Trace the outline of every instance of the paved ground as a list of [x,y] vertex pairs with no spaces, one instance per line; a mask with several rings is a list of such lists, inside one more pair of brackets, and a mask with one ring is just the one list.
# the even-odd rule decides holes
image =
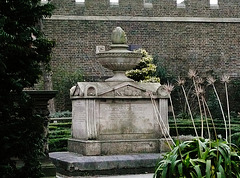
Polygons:
[[[51,159],[55,165],[57,165],[59,169],[59,173],[57,174],[57,178],[152,178],[154,173],[150,173],[153,171],[157,161],[162,157],[162,154],[156,153],[137,154],[125,155],[120,155],[98,156],[85,156],[74,153],[68,152],[54,152],[49,154]],[[69,175],[77,175],[75,176],[66,176],[63,174],[67,174],[72,173]],[[113,175],[104,175],[106,172]],[[94,176],[81,176],[83,175],[96,175]],[[126,175],[121,175],[125,173]]]
[[59,174],[58,173],[57,178],[152,178],[153,176],[153,174],[144,174],[128,175],[122,175],[106,176],[69,176],[71,177],[65,176]]

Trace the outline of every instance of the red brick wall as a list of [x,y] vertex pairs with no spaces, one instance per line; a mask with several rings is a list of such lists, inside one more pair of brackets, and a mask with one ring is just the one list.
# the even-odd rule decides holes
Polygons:
[[194,68],[205,72],[209,72],[213,71],[219,73],[230,72],[231,76],[240,77],[240,44],[240,23],[208,23],[174,22],[144,22],[100,21],[83,21],[61,20],[45,20],[44,25],[45,32],[48,36],[56,41],[56,46],[53,52],[53,68],[59,64],[65,63],[66,66],[69,62],[76,65],[71,65],[71,70],[74,70],[74,67],[79,68],[87,75],[94,76],[99,76],[110,75],[97,61],[95,53],[95,49],[97,45],[105,45],[108,50],[111,43],[110,38],[111,31],[117,26],[121,26],[125,31],[127,35],[129,44],[139,44],[153,55],[158,57],[169,70],[177,71],[186,70],[189,68]]
[[[53,72],[57,70],[58,65],[62,65],[69,66],[69,70],[73,71],[80,68],[90,80],[102,80],[103,78],[112,74],[109,70],[103,68],[97,61],[95,51],[97,45],[105,45],[107,51],[111,43],[110,37],[112,31],[115,27],[120,26],[125,30],[128,38],[128,44],[135,44],[142,45],[149,53],[158,58],[167,69],[177,75],[181,73],[186,72],[189,68],[196,69],[204,74],[213,73],[219,74],[227,73],[234,77],[240,77],[240,1],[238,0],[219,0],[219,9],[214,9],[210,7],[208,0],[187,0],[185,8],[177,8],[175,0],[153,0],[153,8],[144,8],[142,0],[119,0],[119,6],[113,7],[110,6],[108,0],[85,0],[85,6],[75,4],[74,0],[52,0],[52,3],[56,5],[56,9],[54,15],[62,15],[61,17],[57,16],[53,16],[52,19],[45,19],[43,22],[43,29],[45,34],[51,39],[56,40],[56,46],[53,51],[52,66]],[[103,20],[80,20],[79,17],[91,17],[93,16],[103,17]],[[112,20],[107,16],[124,17],[130,20]],[[147,17],[170,17],[167,19],[157,19],[148,22]],[[137,17],[144,17],[138,21],[138,19],[132,20]],[[187,17],[179,21],[178,17]],[[199,20],[193,17],[198,17],[202,20]],[[226,19],[221,22],[222,17]],[[55,17],[60,18],[58,21]],[[65,20],[69,18],[72,20]]]
[[177,8],[176,0],[152,0],[153,8],[145,8],[142,0],[119,0],[119,6],[110,6],[109,0],[85,0],[85,4],[84,6],[75,3],[75,0],[52,0],[51,2],[56,6],[55,15],[72,15],[95,16],[103,16],[107,15],[118,16],[144,16],[153,17],[151,16],[160,17],[177,17],[181,16],[188,17],[239,17],[240,7],[240,1],[236,0],[218,0],[219,4],[219,9],[210,8],[209,0],[186,0],[186,8]]

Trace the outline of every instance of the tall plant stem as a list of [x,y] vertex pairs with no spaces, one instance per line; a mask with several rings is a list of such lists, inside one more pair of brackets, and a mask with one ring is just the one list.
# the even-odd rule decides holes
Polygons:
[[179,135],[177,125],[176,118],[173,105],[172,99],[170,94],[167,96],[169,96],[170,104],[171,107],[174,120],[176,131],[178,141],[179,139]]
[[[213,118],[207,103],[204,97],[202,95],[202,99],[204,103],[209,115],[212,122],[213,127],[216,140],[216,141],[218,144],[219,139],[218,141],[216,129],[213,119]],[[219,145],[217,144],[217,162],[219,158]]]
[[203,118],[201,104],[199,94],[197,91],[197,88],[196,83],[194,78],[193,77],[193,82],[197,97],[199,108],[200,115],[201,119],[201,136],[203,139],[203,130],[204,126],[203,122]]
[[197,138],[199,138],[196,128],[194,120],[192,114],[190,106],[187,98],[185,89],[184,88],[182,84],[181,87],[183,91],[184,95],[187,105],[189,113],[191,118],[195,133]]
[[166,135],[165,132],[169,135],[168,136],[170,139],[173,145],[176,146],[176,145],[169,133],[167,128],[163,121],[162,117],[157,107],[157,105],[154,99],[152,94],[150,93],[151,100],[153,105],[154,110],[157,117],[156,116],[159,125],[162,131],[162,133],[164,137],[165,138],[168,145],[171,150],[172,150],[171,145],[169,143]]
[[[227,109],[228,115],[228,120],[229,124],[228,122],[229,126],[229,143],[231,146],[231,126],[230,111],[229,102],[228,91],[227,82],[224,82],[225,86],[226,96]],[[230,167],[230,171],[232,167],[231,168],[231,164],[229,165]],[[231,153],[230,155],[230,160],[231,158]]]
[[[211,139],[210,129],[209,128],[207,116],[206,108],[204,104],[203,103],[203,108],[206,122],[206,124],[208,132],[209,140]],[[203,101],[203,95],[202,97],[202,103]]]
[[[174,120],[176,130],[177,138],[177,139],[179,142],[180,144],[178,129],[177,125],[176,118],[173,105],[172,99],[170,94],[169,93],[169,98],[171,107]],[[179,147],[179,150],[178,148],[180,156],[182,161],[183,161],[183,157],[181,151],[181,147]]]
[[228,95],[228,91],[227,82],[225,82],[225,86],[226,96],[227,109],[228,115],[228,120],[229,124],[228,122],[229,126],[229,142],[231,145],[231,125],[230,112],[229,99]]
[[216,140],[217,140],[217,134],[215,125],[211,114],[210,110],[206,101],[204,97],[202,95],[202,100],[207,110],[212,123],[213,127]]
[[224,113],[220,99],[214,84],[212,84],[214,91],[218,101],[221,111],[224,122],[225,128],[226,140],[228,140],[227,127],[226,121]]

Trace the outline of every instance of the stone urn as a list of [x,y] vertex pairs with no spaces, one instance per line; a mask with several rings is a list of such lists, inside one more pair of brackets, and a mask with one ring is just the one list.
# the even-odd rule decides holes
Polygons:
[[111,70],[113,70],[114,76],[105,80],[106,81],[133,81],[132,79],[128,78],[125,74],[126,71],[134,68],[140,62],[142,54],[136,52],[130,51],[126,48],[128,48],[127,42],[127,38],[125,33],[121,27],[116,27],[113,31],[111,37],[112,44],[111,46],[111,50],[98,53],[97,56],[99,61],[101,65]]

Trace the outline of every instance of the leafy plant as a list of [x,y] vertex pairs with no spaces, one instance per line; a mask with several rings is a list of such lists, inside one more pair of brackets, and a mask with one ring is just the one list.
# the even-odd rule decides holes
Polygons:
[[232,143],[233,143],[239,147],[240,147],[240,132],[235,132],[237,133],[233,133],[231,136]]
[[151,82],[160,82],[160,78],[155,76],[156,68],[157,68],[155,64],[153,64],[153,59],[151,55],[149,55],[147,51],[143,49],[140,49],[136,51],[142,53],[142,58],[139,64],[133,69],[126,72],[126,76],[127,76],[132,79],[136,81]]
[[169,82],[174,82],[172,81],[176,80],[176,76],[174,74],[167,70],[165,66],[164,65],[163,59],[161,58],[156,54],[157,55],[153,56],[153,64],[157,65],[156,66],[156,69],[155,76],[161,79],[161,84],[165,84]]
[[67,151],[67,148],[68,140],[71,136],[71,127],[72,123],[70,122],[61,122],[59,123],[50,123],[49,126],[49,150],[50,152],[63,151]]
[[[41,30],[41,20],[45,17],[51,16],[54,6],[48,3],[42,6],[40,0],[19,0],[15,1],[11,0],[7,1],[3,0],[0,3],[0,77],[1,81],[0,94],[0,166],[1,177],[5,178],[18,177],[40,177],[41,173],[41,168],[39,160],[43,153],[43,136],[42,138],[43,129],[46,119],[41,114],[35,114],[31,104],[31,98],[27,94],[23,92],[23,89],[32,87],[38,80],[42,73],[41,66],[49,66],[51,51],[55,43],[45,38]],[[22,167],[17,167],[15,157],[23,162]]]
[[[227,129],[227,124],[222,104],[218,93],[214,84],[216,80],[212,77],[207,77],[207,82],[212,86],[222,114],[224,126],[224,135],[225,140],[220,139],[217,137],[217,133],[214,121],[204,95],[204,90],[202,86],[203,81],[194,70],[189,70],[189,75],[192,80],[194,88],[194,92],[197,96],[197,100],[200,113],[201,137],[198,136],[198,129],[196,126],[196,120],[194,120],[184,85],[186,81],[180,78],[177,81],[182,90],[194,130],[196,139],[182,142],[178,139],[176,143],[174,142],[170,152],[165,155],[163,159],[159,161],[155,171],[154,177],[161,177],[165,178],[170,177],[208,177],[206,178],[215,177],[240,177],[240,163],[239,148],[231,143],[231,138],[232,128],[230,120],[230,111],[228,95],[228,90],[229,76],[223,75],[221,79],[224,85],[226,97],[227,114],[229,127]],[[167,84],[164,88],[169,95],[173,88],[174,87]],[[175,128],[178,137],[178,127],[182,125],[177,123],[177,122],[173,112]],[[212,141],[209,121],[211,121],[211,126],[214,130],[215,137]],[[207,131],[209,140],[204,138],[204,130],[205,123]],[[171,105],[172,105],[171,96],[169,96]],[[205,116],[206,123],[202,122]],[[236,136],[232,138],[236,139]]]
[[217,177],[240,177],[240,162],[239,151],[237,147],[230,145],[225,141],[221,140],[213,141],[206,139],[201,138],[193,140],[182,142],[183,143],[178,142],[171,152],[167,153],[161,161],[159,161],[155,170],[154,177],[160,177],[164,178],[175,177],[196,177],[200,178],[204,177],[208,178]]
[[53,72],[52,79],[53,84],[53,88],[54,90],[58,90],[58,92],[55,98],[56,106],[56,107],[59,111],[70,110],[71,110],[71,101],[69,95],[69,91],[72,86],[76,85],[77,82],[83,81],[83,75],[81,71],[82,70],[77,70],[73,72],[72,72],[68,70],[67,69],[65,65],[61,65],[61,62],[57,70]]

